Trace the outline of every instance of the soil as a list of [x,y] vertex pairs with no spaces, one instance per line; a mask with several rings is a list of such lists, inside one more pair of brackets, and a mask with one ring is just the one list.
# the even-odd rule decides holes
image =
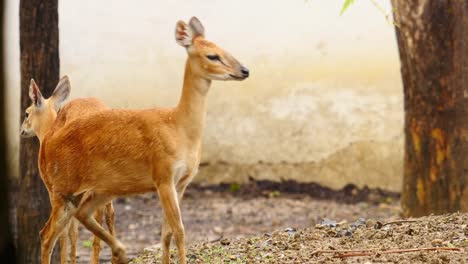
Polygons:
[[[298,230],[292,228],[243,239],[226,239],[213,243],[201,243],[190,246],[188,250],[188,263],[195,263],[466,263],[468,259],[468,214],[455,213],[449,215],[422,217],[409,222],[396,222],[387,224],[372,220],[359,219],[356,223],[335,225],[332,221],[326,221],[309,228]],[[133,264],[160,263],[160,250],[146,252],[132,261]],[[176,252],[172,251],[172,262],[176,263]],[[413,252],[402,252],[401,249],[413,249]]]
[[[345,221],[351,222],[361,217],[367,217],[379,219],[397,219],[399,211],[397,194],[384,192],[380,190],[371,190],[367,188],[359,189],[350,184],[341,190],[336,191],[313,184],[301,184],[290,182],[277,183],[262,181],[243,185],[229,184],[209,186],[190,185],[183,200],[181,208],[186,232],[186,244],[191,247],[205,243],[210,244],[223,239],[240,239],[287,228],[303,229],[313,226],[324,218],[334,219],[339,222]],[[159,248],[160,232],[162,213],[159,200],[152,195],[146,195],[116,200],[114,204],[116,215],[116,231],[118,239],[126,246],[128,256],[133,259],[144,252],[153,251],[158,252]],[[91,248],[92,235],[80,226],[80,240],[77,254],[79,263],[89,263]],[[101,263],[110,263],[110,249],[102,242]]]

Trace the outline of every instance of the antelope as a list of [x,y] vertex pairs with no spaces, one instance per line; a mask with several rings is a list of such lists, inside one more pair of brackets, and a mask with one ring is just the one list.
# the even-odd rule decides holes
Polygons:
[[173,235],[177,247],[180,263],[186,264],[185,245],[185,233],[179,206],[186,188],[197,172],[201,156],[202,136],[205,124],[206,108],[206,99],[212,80],[245,80],[249,75],[249,71],[238,62],[233,56],[205,38],[204,27],[196,17],[192,17],[188,24],[182,21],[177,21],[175,33],[176,42],[186,49],[187,55],[182,93],[178,105],[172,108],[158,108],[141,110],[113,109],[96,112],[88,116],[75,119],[53,134],[46,136],[40,152],[40,169],[45,181],[51,183],[51,200],[52,208],[49,220],[41,231],[41,251],[42,263],[50,263],[51,251],[59,235],[74,215],[83,225],[111,247],[113,263],[127,263],[128,261],[123,244],[100,226],[91,215],[96,210],[116,197],[132,195],[156,191],[160,199],[164,214],[161,235],[162,251],[162,263],[170,263],[169,247]]
[[[21,127],[20,133],[22,137],[27,138],[37,136],[40,142],[41,148],[43,140],[48,134],[52,133],[61,128],[74,119],[79,117],[88,115],[94,112],[109,109],[102,101],[95,98],[76,99],[71,101],[62,107],[64,101],[68,98],[71,88],[68,76],[64,76],[60,80],[51,97],[44,99],[34,79],[31,79],[29,94],[33,102],[31,106],[26,109],[25,114],[25,118]],[[60,238],[61,254],[61,264],[67,263],[67,235],[70,242],[70,263],[76,264],[76,254],[77,230],[78,226],[76,220],[71,220],[68,229],[63,232]],[[103,209],[105,212],[106,223],[111,234],[114,235],[114,209],[111,201],[102,209],[98,209],[95,214],[96,219],[102,226],[103,214]],[[91,259],[92,264],[99,264],[100,240],[96,235],[93,242],[93,253]],[[50,194],[53,187],[49,182],[45,182],[47,188]]]

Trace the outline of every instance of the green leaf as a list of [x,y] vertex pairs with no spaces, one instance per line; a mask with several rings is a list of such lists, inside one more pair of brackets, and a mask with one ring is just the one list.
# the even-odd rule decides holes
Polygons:
[[90,240],[84,240],[83,242],[82,240],[82,245],[87,248],[91,248],[93,246],[93,242]]
[[229,191],[234,192],[235,192],[239,191],[241,187],[240,184],[236,183],[232,183],[229,187]]
[[454,246],[453,244],[449,242],[448,244],[447,242],[447,246],[450,248],[455,248],[455,244]]
[[345,0],[345,1],[341,10],[340,15],[342,15],[349,7],[349,6],[355,2],[355,0]]
[[268,195],[269,198],[272,198],[280,196],[282,194],[278,191],[271,191],[273,192],[269,192]]

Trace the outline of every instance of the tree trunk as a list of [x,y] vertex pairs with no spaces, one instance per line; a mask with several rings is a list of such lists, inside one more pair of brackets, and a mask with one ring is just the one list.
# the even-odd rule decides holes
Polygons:
[[[0,29],[0,106],[1,104],[0,111],[0,235],[0,259],[6,263],[16,263],[15,256],[15,249],[14,247],[9,216],[8,187],[9,175],[7,170],[6,147],[5,149],[6,143],[6,115],[4,91],[4,75],[3,46],[3,26]],[[0,21],[3,21],[4,13],[4,3],[0,1]]]
[[454,212],[459,210],[468,211],[468,1],[460,0],[392,0],[401,64],[401,70],[404,88],[405,126],[405,142],[404,175],[401,202],[404,216],[418,216]]
[[[31,103],[28,93],[31,78],[34,78],[46,98],[50,96],[59,79],[59,61],[58,0],[20,0],[20,48],[21,70],[21,118],[24,118],[24,111]],[[39,232],[45,224],[49,216],[50,210],[49,196],[38,172],[38,139],[20,139],[20,172],[17,214],[18,238],[17,242],[19,259],[20,263],[29,264],[40,263],[40,243]],[[54,259],[58,260],[58,254]]]

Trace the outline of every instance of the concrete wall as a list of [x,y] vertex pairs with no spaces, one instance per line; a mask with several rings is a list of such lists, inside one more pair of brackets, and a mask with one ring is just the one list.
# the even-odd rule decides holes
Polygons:
[[[113,107],[130,107],[137,108],[175,105],[180,94],[186,52],[175,43],[173,35],[175,23],[180,19],[186,20],[196,14],[205,25],[207,37],[229,51],[251,70],[251,77],[243,82],[215,82],[209,94],[209,108],[203,155],[203,165],[197,180],[204,182],[244,182],[250,177],[261,179],[292,179],[317,182],[336,188],[348,183],[399,190],[401,184],[403,137],[403,120],[402,91],[397,50],[393,28],[370,1],[358,1],[342,16],[338,16],[343,0],[286,1],[250,0],[226,1],[148,0],[133,2],[122,0],[83,0],[79,1],[60,1],[60,42],[61,72],[70,76],[72,83],[72,97],[97,96]],[[19,114],[19,89],[18,0],[7,0],[7,68],[10,149],[12,167],[17,165]],[[381,1],[386,9],[390,8],[389,1]]]

